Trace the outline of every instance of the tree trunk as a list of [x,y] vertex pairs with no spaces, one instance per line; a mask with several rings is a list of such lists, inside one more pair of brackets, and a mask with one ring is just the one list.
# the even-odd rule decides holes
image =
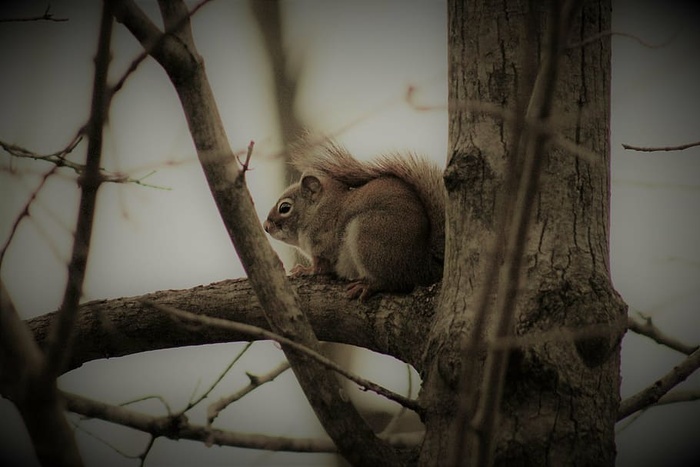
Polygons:
[[[513,333],[523,344],[511,348],[495,439],[495,465],[615,465],[614,427],[619,400],[619,343],[624,328],[625,306],[611,285],[609,273],[609,145],[610,39],[604,32],[610,29],[610,1],[587,1],[568,32],[568,47],[561,54],[550,122],[549,145],[536,156],[542,158],[539,185],[523,255],[523,277],[516,301]],[[419,465],[442,465],[447,455],[464,443],[468,456],[475,446],[456,421],[456,408],[465,392],[459,381],[464,356],[462,342],[473,326],[479,292],[486,284],[486,275],[495,251],[487,251],[503,222],[509,170],[522,170],[513,151],[514,129],[510,115],[525,110],[536,72],[543,60],[549,4],[519,1],[500,2],[457,0],[448,1],[449,81],[449,160],[445,176],[448,194],[446,271],[442,292],[425,355],[423,401],[427,408],[425,439]],[[471,385],[478,385],[483,377],[485,349],[481,349]],[[573,154],[570,146],[559,142],[562,137],[582,147]],[[496,323],[487,322],[485,334],[489,335]],[[580,43],[599,34],[598,39]],[[525,125],[524,131],[537,131]]]

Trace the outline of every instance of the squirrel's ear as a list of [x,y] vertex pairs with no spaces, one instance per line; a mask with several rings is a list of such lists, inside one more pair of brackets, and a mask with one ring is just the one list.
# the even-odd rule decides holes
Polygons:
[[313,198],[317,196],[322,192],[323,188],[322,184],[319,178],[313,175],[303,175],[300,182],[302,193],[306,196]]

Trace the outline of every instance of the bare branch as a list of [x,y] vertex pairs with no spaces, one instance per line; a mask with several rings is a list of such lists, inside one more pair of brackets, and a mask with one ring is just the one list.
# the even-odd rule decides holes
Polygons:
[[653,324],[651,316],[640,316],[644,320],[641,322],[631,317],[628,317],[628,328],[632,331],[638,334],[643,335],[659,343],[679,352],[689,355],[696,351],[698,347],[697,345],[693,346],[685,344],[674,338],[665,334]]
[[700,400],[700,391],[686,390],[675,390],[667,393],[663,396],[655,403],[644,408],[625,418],[623,423],[620,423],[616,429],[616,434],[618,434],[625,430],[635,422],[651,408],[670,404],[691,402]]
[[[203,442],[208,445],[231,446],[243,448],[275,451],[329,453],[338,452],[330,438],[288,438],[228,431],[190,423],[184,416],[172,416],[158,417],[137,412],[121,407],[111,405],[75,394],[63,393],[68,410],[86,417],[100,419],[151,434],[155,438],[163,436],[170,439],[186,439]],[[390,435],[386,437],[388,443],[401,447],[416,446],[421,442],[423,432]],[[150,448],[151,443],[142,456],[145,456]]]
[[617,418],[617,422],[640,410],[642,410],[656,403],[663,396],[673,388],[682,382],[695,371],[700,367],[700,349],[694,352],[671,371],[651,385],[638,393],[621,402]]
[[700,390],[675,390],[667,393],[660,398],[654,405],[655,406],[667,405],[676,403],[689,402],[700,400]]
[[[393,433],[396,429],[400,420],[404,415],[406,411],[406,407],[402,406],[400,410],[394,415],[386,426],[379,435],[389,435]],[[408,386],[407,397],[411,398],[413,391],[413,380],[410,366],[407,363],[406,365]]]
[[170,407],[170,406],[163,396],[159,395],[147,395],[130,400],[120,403],[119,406],[125,407],[129,405],[137,404],[137,403],[149,400],[156,400],[160,402],[163,406],[165,408],[166,412],[169,416],[173,416],[173,412]]
[[[81,129],[68,146],[61,150],[54,153],[44,155],[38,154],[20,146],[0,141],[0,146],[10,155],[16,157],[44,161],[54,164],[56,168],[65,167],[70,169],[80,176],[84,175],[86,171],[86,165],[68,160],[66,156],[75,149],[82,140],[82,136],[83,130]],[[102,182],[111,183],[130,183],[146,187],[161,189],[169,189],[143,182],[146,178],[152,175],[156,171],[152,171],[145,175],[139,178],[134,178],[122,173],[113,172],[109,172],[100,166],[99,171]]]
[[113,20],[106,7],[103,7],[95,64],[91,111],[87,132],[89,138],[85,171],[79,181],[81,185],[81,197],[72,254],[68,269],[68,278],[60,311],[52,327],[47,347],[45,371],[48,377],[54,378],[61,374],[69,359],[74,333],[73,329],[81,296],[90,245],[97,193],[102,182],[100,171],[100,162],[102,151],[102,141],[103,127],[108,111],[105,98],[107,86],[107,75],[110,59],[110,48]]
[[643,152],[650,152],[673,151],[681,151],[693,147],[700,146],[700,140],[695,142],[675,146],[655,147],[643,147],[626,144],[622,143],[622,147],[627,150],[631,150]]
[[122,450],[114,444],[110,442],[102,437],[94,433],[77,422],[72,422],[73,427],[77,430],[81,432],[95,440],[111,449],[118,454],[126,459],[141,459],[142,454],[134,455],[129,454]]
[[17,157],[48,161],[54,164],[58,167],[67,167],[72,169],[79,174],[84,170],[84,165],[74,163],[66,159],[66,156],[73,151],[82,140],[84,129],[82,128],[74,137],[66,147],[60,150],[50,154],[42,155],[37,154],[29,150],[16,145],[0,141],[0,146],[10,155]]
[[416,401],[389,390],[373,382],[360,377],[344,369],[334,362],[326,357],[304,345],[265,329],[241,323],[189,313],[175,308],[150,302],[146,304],[184,321],[244,333],[262,339],[272,340],[289,347],[310,357],[326,367],[338,373],[357,384],[364,390],[369,390],[410,409],[420,414],[423,413],[423,409]]
[[[175,22],[168,27],[166,27],[165,33],[155,40],[151,46],[147,47],[142,43],[144,46],[144,50],[139,53],[132,61],[127,69],[114,85],[110,88],[109,97],[110,100],[120,91],[130,76],[137,70],[139,66],[145,59],[149,57],[156,47],[159,47],[167,34],[174,33],[184,25],[186,19],[182,19],[181,21]],[[203,0],[189,11],[188,17],[192,17],[196,13],[204,6],[212,0]],[[119,11],[117,8],[113,11]]]
[[76,394],[64,393],[66,408],[70,411],[87,417],[100,419],[148,433],[155,437],[165,437],[171,439],[186,439],[204,442],[209,445],[232,446],[244,448],[296,452],[336,452],[335,445],[328,439],[299,439],[233,432],[189,423],[185,415],[165,416],[154,416],[145,414],[91,399]]
[[[245,172],[231,173],[228,164],[233,155],[201,57],[194,46],[189,18],[182,3],[177,0],[177,5],[161,6],[165,25],[181,18],[183,24],[176,36],[166,35],[161,46],[153,48],[151,54],[165,70],[174,85],[184,111],[200,163],[226,229],[272,328],[311,349],[318,349],[320,345],[306,317],[298,306],[297,298],[285,277],[281,263],[269,244],[261,226],[245,183]],[[397,453],[388,445],[377,438],[349,400],[343,397],[336,376],[309,357],[283,345],[283,349],[305,394],[321,423],[338,447],[342,455],[356,464],[399,465]],[[107,0],[115,16],[131,31],[147,50],[162,35],[132,0]]]
[[31,17],[15,18],[0,18],[0,23],[19,22],[34,22],[38,21],[61,22],[65,22],[69,20],[68,18],[57,18],[52,15],[54,14],[50,12],[51,6],[49,2],[46,9],[43,14]]
[[207,409],[207,425],[211,425],[215,419],[224,409],[234,402],[238,400],[264,384],[271,382],[278,376],[289,369],[290,365],[288,361],[282,361],[279,365],[269,372],[262,376],[255,376],[247,373],[250,381],[248,385],[231,395],[224,397],[213,403]]
[[15,220],[12,226],[9,234],[0,252],[0,266],[2,265],[5,254],[22,220],[30,215],[29,209],[35,200],[37,196],[50,176],[54,174],[58,168],[58,166],[54,166],[47,172],[43,175],[37,187],[32,192],[29,198],[22,209],[22,210]]
[[185,409],[184,409],[179,413],[184,413],[194,407],[209,396],[209,395],[216,387],[231,369],[250,348],[252,346],[252,342],[249,342],[234,358],[219,376],[205,392],[198,398],[188,403]]
[[[252,339],[250,335],[217,329],[188,329],[158,311],[143,305],[143,301],[151,301],[195,312],[203,312],[209,316],[233,320],[265,328],[269,327],[248,279],[234,279],[182,290],[158,291],[141,296],[92,301],[80,305],[79,319],[76,325],[76,339],[69,368],[74,369],[87,362],[105,358],[111,358],[155,350],[216,343],[248,341]],[[350,344],[388,355],[411,364],[420,372],[422,368],[422,347],[415,344],[422,342],[430,323],[422,318],[432,311],[439,287],[419,288],[409,295],[387,295],[360,305],[347,300],[344,282],[326,277],[299,277],[291,282],[319,339],[323,341]],[[27,323],[40,347],[45,346],[49,327],[57,312],[53,312],[30,319]]]

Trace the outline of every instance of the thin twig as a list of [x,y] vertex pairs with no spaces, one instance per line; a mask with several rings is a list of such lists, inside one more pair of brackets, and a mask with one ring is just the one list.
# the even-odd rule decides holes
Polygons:
[[234,402],[239,400],[251,392],[264,384],[271,382],[275,379],[282,373],[286,371],[290,368],[289,362],[285,360],[272,370],[263,376],[257,376],[247,373],[249,380],[249,384],[240,390],[228,396],[222,398],[211,404],[207,409],[207,424],[209,427],[224,409]]
[[0,252],[0,268],[2,265],[5,254],[22,220],[26,217],[30,217],[29,209],[50,176],[54,174],[58,168],[58,166],[54,166],[47,172],[43,175],[37,187],[32,192],[29,198],[23,207],[20,213],[15,220],[8,236]]
[[665,334],[657,327],[653,323],[651,317],[642,315],[640,313],[643,323],[631,317],[628,317],[628,328],[632,331],[638,334],[643,335],[653,340],[658,343],[666,346],[672,349],[685,354],[690,355],[698,349],[697,345],[693,346],[685,344],[674,338]]
[[[400,420],[406,412],[406,407],[402,406],[399,411],[396,412],[392,418],[379,435],[382,436],[388,436],[392,434],[396,429]],[[408,386],[407,393],[407,397],[412,397],[413,387],[413,380],[412,376],[411,367],[409,364],[406,364]]]
[[193,401],[190,401],[184,409],[179,413],[183,414],[198,404],[203,400],[209,396],[209,395],[223,379],[227,375],[230,370],[251,347],[253,344],[253,342],[248,342],[245,346],[234,358],[226,367],[219,376],[205,392],[198,398]]
[[140,459],[140,455],[132,455],[125,452],[115,445],[111,443],[107,440],[96,434],[84,427],[80,424],[76,422],[70,422],[76,430],[79,431],[97,441],[111,449],[118,454],[127,459]]
[[0,18],[0,23],[21,22],[35,22],[39,21],[60,22],[66,22],[70,20],[67,18],[57,18],[52,15],[54,14],[50,12],[51,5],[49,3],[46,9],[42,15],[32,17],[10,18]]
[[260,339],[272,340],[308,356],[315,360],[324,366],[338,373],[356,383],[364,390],[369,390],[410,409],[420,414],[423,413],[423,408],[416,400],[410,399],[387,389],[373,382],[358,376],[344,369],[331,360],[317,352],[303,345],[275,333],[259,327],[187,312],[176,308],[144,300],[143,304],[180,319],[208,327],[214,327],[251,335]]
[[700,349],[698,349],[681,363],[675,367],[668,373],[653,384],[625,400],[621,402],[617,418],[617,422],[640,410],[644,409],[656,403],[668,392],[683,381],[700,367]]
[[643,46],[651,49],[662,48],[671,44],[677,37],[681,29],[679,28],[666,40],[660,43],[654,44],[647,41],[633,34],[624,32],[617,32],[609,30],[595,34],[579,42],[567,45],[566,48],[568,50],[585,46],[606,37],[612,37],[616,36],[630,38],[636,41]]
[[[38,154],[20,146],[0,141],[0,147],[12,156],[19,158],[24,158],[48,162],[53,164],[57,167],[63,167],[71,169],[77,174],[81,176],[85,174],[86,169],[86,165],[68,160],[66,156],[75,149],[82,140],[82,129],[66,148],[50,154]],[[102,182],[111,183],[130,183],[146,187],[168,190],[170,188],[153,185],[142,181],[154,174],[154,170],[139,178],[134,178],[122,173],[114,172],[109,172],[101,167],[99,169]]]
[[[0,142],[0,146],[8,153],[17,157],[27,157],[35,159],[48,160],[58,165],[60,165],[70,161],[65,161],[65,157],[72,152],[83,139],[84,128],[81,128],[71,140],[65,148],[50,154],[40,155],[19,146],[1,141]],[[69,164],[64,164],[66,165],[72,168]]]
[[681,151],[693,147],[700,146],[700,140],[695,142],[674,146],[654,147],[641,147],[623,143],[622,145],[623,149],[643,152],[650,152],[673,151]]
[[150,396],[145,396],[130,400],[119,404],[119,406],[126,407],[126,406],[149,400],[155,399],[161,402],[166,410],[166,412],[170,417],[173,413],[167,401],[160,395],[148,395]]
[[151,451],[157,438],[157,437],[151,435],[148,443],[141,454],[137,457],[140,459],[140,467],[144,467],[145,463],[146,460],[148,455]]
[[237,158],[238,162],[241,167],[241,173],[243,174],[249,170],[249,166],[253,151],[254,145],[255,144],[253,140],[251,140],[247,148],[245,162],[241,163],[238,159],[238,156]]

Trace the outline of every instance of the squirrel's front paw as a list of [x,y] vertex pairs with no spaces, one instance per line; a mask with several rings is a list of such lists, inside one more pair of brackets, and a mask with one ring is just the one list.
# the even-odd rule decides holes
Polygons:
[[290,276],[295,278],[307,275],[312,275],[316,273],[316,268],[313,266],[307,266],[300,264],[296,264],[290,271]]
[[359,299],[359,301],[363,302],[374,294],[376,292],[368,284],[360,280],[359,281],[355,281],[349,284],[346,288],[347,295],[349,299]]

